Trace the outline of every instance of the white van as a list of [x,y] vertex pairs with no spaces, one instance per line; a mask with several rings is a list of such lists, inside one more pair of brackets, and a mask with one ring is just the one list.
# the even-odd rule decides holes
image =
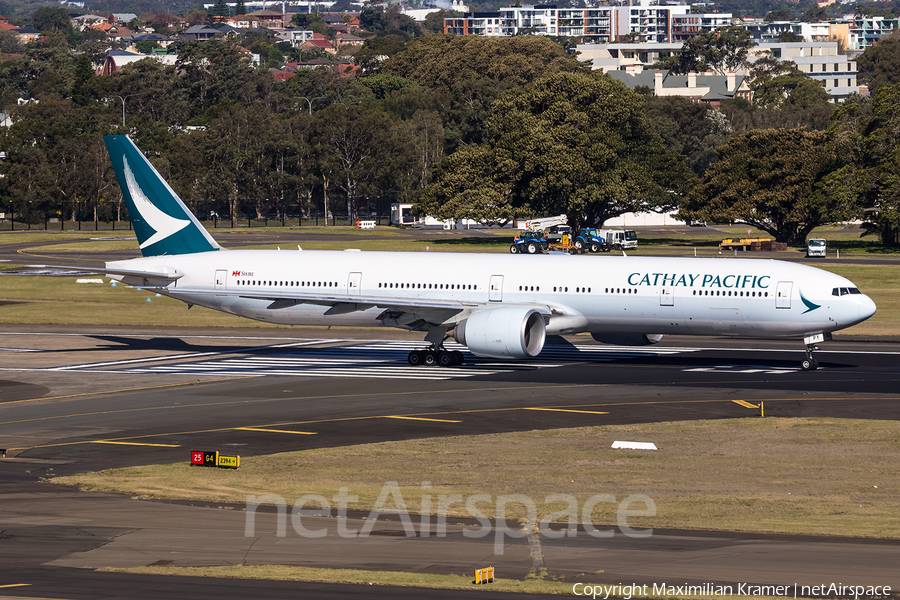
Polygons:
[[806,257],[826,257],[826,239],[815,238],[807,240],[807,248]]

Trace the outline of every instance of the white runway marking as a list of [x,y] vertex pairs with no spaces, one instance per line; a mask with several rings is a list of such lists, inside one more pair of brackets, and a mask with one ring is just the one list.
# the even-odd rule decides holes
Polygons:
[[[789,374],[801,371],[800,367],[775,367],[752,365],[720,365],[716,366],[685,369],[682,371],[686,372],[724,372],[738,374]],[[819,367],[820,371],[825,367]]]
[[[406,359],[409,351],[424,347],[421,342],[387,341],[364,342],[346,346],[308,348],[313,342],[307,341],[303,349],[295,345],[275,346],[259,349],[258,355],[211,360],[183,361],[190,355],[181,355],[171,358],[180,362],[162,365],[142,365],[137,361],[128,361],[135,365],[115,372],[142,373],[199,374],[223,376],[261,376],[268,375],[425,380],[441,380],[562,366],[570,362],[602,362],[695,351],[688,348],[633,348],[602,346],[546,346],[538,358],[528,362],[508,362],[479,359],[466,351],[464,347],[451,342],[446,345],[447,349],[464,351],[465,365],[454,367],[409,366]],[[334,343],[335,340],[320,340],[319,343]],[[156,361],[167,360],[159,357]]]

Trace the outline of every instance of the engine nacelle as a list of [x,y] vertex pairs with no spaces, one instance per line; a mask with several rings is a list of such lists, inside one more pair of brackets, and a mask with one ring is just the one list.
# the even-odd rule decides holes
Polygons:
[[661,341],[664,335],[660,334],[621,333],[620,333],[591,333],[592,337],[595,341],[606,344],[624,346],[642,346],[655,344]]
[[481,357],[504,359],[524,359],[536,357],[543,348],[546,337],[546,328],[544,318],[537,310],[522,307],[510,307],[479,310],[460,323],[454,333],[455,341],[466,346],[474,354]]

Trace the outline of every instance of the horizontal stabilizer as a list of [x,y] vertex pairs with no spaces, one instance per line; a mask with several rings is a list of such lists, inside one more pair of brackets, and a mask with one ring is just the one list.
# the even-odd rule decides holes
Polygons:
[[69,270],[83,273],[108,274],[120,276],[130,276],[174,281],[181,278],[185,274],[178,272],[164,273],[152,272],[137,270],[111,269],[102,267],[64,266],[54,265],[27,265],[31,268],[43,268]]

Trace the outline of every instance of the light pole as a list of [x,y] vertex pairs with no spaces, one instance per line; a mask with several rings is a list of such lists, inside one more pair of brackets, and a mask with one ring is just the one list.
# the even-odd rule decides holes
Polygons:
[[131,94],[124,96],[114,95],[110,97],[112,97],[120,99],[122,103],[122,119],[123,129],[126,125],[125,120],[125,99],[138,95],[136,94]]
[[295,99],[302,99],[307,101],[310,115],[311,117],[312,107],[312,102],[317,99],[326,99],[327,97],[322,96],[324,97],[315,97],[311,99],[310,99],[306,97],[292,97]]

